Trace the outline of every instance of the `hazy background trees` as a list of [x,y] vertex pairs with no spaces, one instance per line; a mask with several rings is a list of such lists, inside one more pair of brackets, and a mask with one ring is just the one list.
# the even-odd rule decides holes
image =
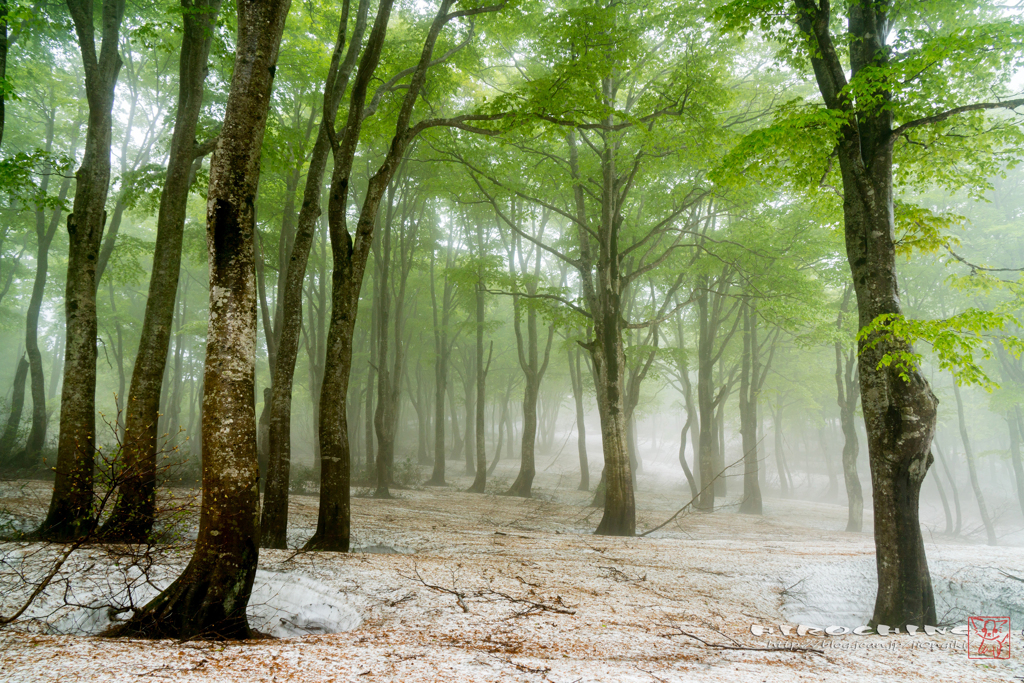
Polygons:
[[[1012,80],[1022,56],[1009,47],[1021,24],[985,5],[960,24],[942,7],[947,42],[932,47],[971,75],[928,70],[922,16],[893,14],[893,41],[906,48],[886,66],[921,85],[888,92],[866,73],[838,94],[811,79],[798,34],[814,26],[761,21],[761,5],[735,1],[711,18],[703,7],[659,2],[533,4],[312,1],[290,7],[276,66],[254,204],[253,279],[257,317],[254,407],[263,496],[261,543],[288,546],[287,501],[292,491],[320,494],[322,523],[310,547],[340,550],[348,547],[350,483],[387,498],[396,486],[425,483],[529,497],[545,467],[578,463],[575,481],[605,510],[600,532],[632,535],[647,476],[672,481],[701,509],[766,513],[781,496],[847,504],[849,531],[858,531],[874,497],[869,472],[859,379],[876,370],[859,363],[857,330],[884,312],[914,319],[893,342],[897,361],[915,340],[917,370],[937,397],[935,465],[921,482],[924,520],[945,520],[944,531],[999,543],[999,526],[1024,514],[1023,370],[1016,341],[1024,250],[1020,129]],[[6,2],[7,16],[0,185],[0,398],[0,467],[10,474],[58,478],[49,528],[62,537],[94,524],[87,499],[95,448],[120,450],[139,475],[120,492],[109,536],[148,538],[159,441],[178,446],[179,478],[199,481],[210,293],[205,232],[210,156],[221,130],[236,48],[237,15],[213,2],[162,2],[142,10],[109,0],[102,3]],[[850,274],[842,196],[854,183],[841,143],[852,134],[844,115],[874,118],[875,96],[893,102],[885,142],[893,209],[889,271],[900,306],[864,307]],[[742,39],[723,27],[760,28]],[[857,3],[841,11],[856,24]],[[906,367],[884,370],[894,383]]]

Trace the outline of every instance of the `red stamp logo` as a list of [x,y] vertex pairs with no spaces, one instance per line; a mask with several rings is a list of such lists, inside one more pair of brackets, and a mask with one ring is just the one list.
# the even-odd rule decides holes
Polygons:
[[1011,626],[1009,617],[998,617],[976,616],[968,618],[968,657],[972,659],[1010,659],[1010,640]]

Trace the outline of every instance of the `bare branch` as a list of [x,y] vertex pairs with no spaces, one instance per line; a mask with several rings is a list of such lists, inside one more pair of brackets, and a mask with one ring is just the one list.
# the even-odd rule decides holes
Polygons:
[[907,130],[940,122],[967,112],[997,109],[1013,109],[1024,106],[1024,98],[999,102],[976,103],[955,108],[926,117],[907,122],[898,127],[891,132],[889,140],[891,144]]

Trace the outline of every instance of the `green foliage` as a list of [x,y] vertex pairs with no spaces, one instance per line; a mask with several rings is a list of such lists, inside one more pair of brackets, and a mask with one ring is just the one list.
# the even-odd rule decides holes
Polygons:
[[66,206],[42,189],[39,178],[46,174],[57,174],[70,173],[73,160],[63,155],[51,155],[41,150],[30,152],[21,152],[7,156],[0,161],[0,196],[6,197],[8,203],[22,210],[59,207],[66,210]]
[[145,215],[151,215],[156,213],[159,207],[160,196],[166,175],[166,167],[162,164],[150,163],[144,165],[137,169],[128,171],[119,178],[121,190],[119,199],[130,209],[137,211]]
[[1003,336],[996,340],[989,336],[991,332],[1003,332],[1020,323],[1014,315],[970,308],[954,316],[936,320],[913,320],[901,315],[887,314],[880,315],[858,332],[858,339],[862,344],[862,350],[872,349],[881,344],[890,349],[880,359],[878,367],[893,367],[902,379],[908,380],[910,372],[920,367],[923,355],[913,350],[913,345],[922,342],[929,345],[936,356],[940,369],[950,371],[959,385],[976,384],[990,391],[998,386],[987,374],[979,362],[993,358],[991,344],[1000,343],[1017,358],[1024,349],[1024,343],[1014,336]]

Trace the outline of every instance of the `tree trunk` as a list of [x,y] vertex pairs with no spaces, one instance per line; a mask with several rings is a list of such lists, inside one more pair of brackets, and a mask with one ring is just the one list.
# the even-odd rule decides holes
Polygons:
[[154,524],[159,411],[179,280],[183,233],[193,162],[197,155],[195,137],[204,94],[208,57],[221,0],[182,0],[184,29],[181,48],[178,103],[166,175],[159,208],[153,266],[137,356],[130,383],[125,422],[124,459],[126,471],[113,511],[103,530],[104,538],[128,542],[145,542]]
[[124,11],[124,0],[102,0],[102,39],[100,53],[96,53],[95,29],[92,0],[68,0],[68,6],[76,31],[84,65],[89,117],[83,161],[76,174],[76,189],[72,213],[68,216],[69,250],[65,300],[66,344],[55,482],[47,516],[37,534],[49,540],[65,540],[82,536],[94,527],[92,505],[95,438],[96,341],[97,337],[96,297],[96,267],[106,216],[105,206],[109,186],[112,113],[115,86],[122,62],[118,54],[119,30]]
[[595,319],[595,340],[590,347],[597,377],[597,399],[600,416],[605,465],[602,477],[605,487],[605,505],[604,514],[595,533],[604,535],[631,536],[635,535],[635,506],[626,437],[625,409],[623,404],[625,359],[617,307],[609,300],[608,310],[602,311],[604,319]]
[[[849,72],[842,62],[831,33],[831,7],[806,0],[797,0],[796,24],[813,46],[811,61],[825,105],[846,121],[837,131],[836,150],[843,183],[846,249],[858,303],[859,326],[863,328],[882,315],[902,315],[896,269],[893,199],[893,112],[888,91],[879,90],[874,97],[855,100],[849,94],[847,73],[854,77],[864,68],[884,68],[888,60],[887,35],[889,5],[857,0],[848,7]],[[859,340],[861,403],[865,422],[872,479],[878,586],[872,624],[935,624],[936,617],[933,594],[919,522],[919,490],[932,460],[930,446],[935,428],[937,401],[919,370],[880,365],[883,358],[911,351],[905,343],[892,337],[872,337]]]
[[258,560],[259,495],[256,456],[255,376],[256,304],[254,256],[255,204],[261,147],[280,41],[290,0],[239,0],[235,65],[222,130],[212,164],[207,209],[207,232],[210,261],[210,321],[204,378],[203,431],[203,504],[195,552],[183,575],[127,622],[111,630],[110,635],[187,639],[196,637],[233,639],[251,636],[245,613]]
[[739,403],[744,469],[743,497],[739,509],[741,513],[762,515],[762,499],[758,476],[759,453],[756,430],[758,418],[757,413],[758,376],[760,375],[758,357],[759,353],[757,337],[757,311],[745,296],[741,309],[743,320],[743,349]]
[[26,380],[28,375],[29,362],[23,355],[19,360],[14,379],[11,403],[11,411],[5,428],[0,440],[0,464],[6,469],[19,469],[27,464],[19,462],[8,462],[17,438],[17,433],[21,423],[21,418],[24,406]]
[[[53,209],[48,223],[42,206],[35,209],[35,224],[37,240],[36,271],[26,317],[25,346],[30,368],[30,389],[32,400],[32,419],[30,431],[24,448],[17,455],[17,460],[27,466],[38,462],[45,444],[49,417],[46,407],[47,399],[43,364],[38,342],[38,325],[47,278],[49,249],[59,224],[61,212],[59,207]],[[51,369],[50,400],[54,397],[56,381],[61,373],[59,359],[63,352],[61,341],[65,338],[61,334],[54,350],[54,363]],[[47,122],[47,151],[52,150],[53,127],[57,109],[53,108]],[[58,203],[63,204],[70,189],[71,177],[64,177],[58,192]],[[72,158],[76,155],[80,126],[77,121],[73,127],[74,132],[69,150]],[[48,174],[41,179],[40,189],[45,192],[48,186],[50,176]]]
[[986,532],[988,545],[998,545],[993,524],[988,512],[979,480],[972,446],[968,435],[963,404],[959,387],[955,380],[953,386],[955,399],[957,404],[957,410],[959,430],[965,453],[971,485],[977,501],[981,518]]
[[782,424],[782,415],[783,407],[780,402],[775,408],[773,412],[774,452],[778,474],[780,482],[781,496],[788,497],[791,485],[788,476],[783,449]]
[[717,437],[715,426],[712,379],[713,367],[712,349],[713,339],[709,316],[709,303],[706,285],[697,298],[699,321],[697,400],[699,416],[699,451],[698,455],[700,478],[703,487],[695,507],[700,510],[713,511],[716,493],[714,485],[709,485],[715,478],[714,464],[716,459]]
[[585,414],[583,400],[583,386],[580,363],[580,357],[581,353],[579,348],[570,348],[567,353],[576,414],[577,442],[580,471],[580,483],[577,490],[584,491],[589,491],[589,464],[586,443]]
[[359,69],[351,90],[349,112],[342,139],[334,149],[335,164],[331,182],[328,218],[334,262],[332,281],[332,310],[320,407],[321,476],[320,507],[317,529],[305,548],[309,550],[332,550],[348,552],[350,530],[350,446],[348,438],[346,402],[352,359],[352,337],[361,289],[381,200],[413,136],[409,127],[413,106],[422,90],[437,37],[447,20],[452,0],[443,0],[432,24],[397,117],[396,132],[384,160],[369,180],[364,200],[353,235],[347,229],[347,209],[350,175],[361,128],[367,89],[379,61],[393,1],[382,0],[360,60]]
[[951,535],[953,528],[953,520],[947,496],[937,471],[932,478],[936,484],[936,485],[944,511],[946,527],[943,533],[946,535]]
[[268,548],[287,548],[288,499],[291,457],[291,416],[295,366],[302,327],[302,292],[308,261],[321,211],[321,193],[330,147],[327,125],[334,118],[360,48],[368,9],[368,0],[360,0],[353,36],[343,63],[341,57],[347,31],[349,2],[344,3],[331,65],[324,88],[324,113],[309,162],[301,207],[296,222],[291,247],[286,251],[287,268],[283,268],[283,285],[279,287],[281,303],[278,307],[279,317],[276,322],[278,337],[272,387],[269,391],[268,443],[269,447],[266,484],[261,522],[261,546]]
[[[444,279],[444,288],[442,292],[442,304],[439,317],[435,272],[436,252],[432,252],[430,267],[430,288],[433,316],[433,329],[435,360],[435,383],[434,458],[432,475],[426,484],[433,486],[445,486],[445,476],[446,447],[445,438],[445,400],[446,400],[450,346],[448,339],[449,305],[449,297],[452,287],[446,272]],[[448,251],[448,261],[451,261],[451,247]]]
[[[482,273],[478,271],[478,278],[475,295],[476,302],[476,351],[475,355],[476,371],[475,449],[476,469],[475,479],[467,492],[478,493],[484,493],[486,485],[487,465],[485,447],[485,394],[487,368],[484,362],[484,312],[485,308],[484,285]],[[482,228],[478,233],[478,238],[482,242]]]
[[1010,441],[1010,458],[1015,480],[1018,502],[1021,508],[1024,513],[1024,467],[1021,460],[1021,449],[1020,442],[1021,434],[1019,428],[1017,416],[1020,410],[1019,404],[1016,404],[1007,414],[1006,419],[1009,431]]
[[464,377],[465,403],[465,426],[464,449],[465,475],[475,477],[476,473],[475,445],[476,441],[475,432],[476,393],[475,389],[476,381],[476,365],[474,360],[467,360],[467,367]]
[[938,440],[935,441],[935,450],[940,464],[948,482],[950,482],[956,517],[955,525],[952,534],[954,536],[959,536],[962,526],[962,511],[959,498],[959,493],[957,483],[950,471],[949,466]]
[[686,460],[686,443],[687,433],[690,429],[691,421],[689,417],[681,430],[680,437],[679,460],[688,484],[691,495],[691,500],[697,500],[699,493],[699,488],[695,480],[692,472]]

